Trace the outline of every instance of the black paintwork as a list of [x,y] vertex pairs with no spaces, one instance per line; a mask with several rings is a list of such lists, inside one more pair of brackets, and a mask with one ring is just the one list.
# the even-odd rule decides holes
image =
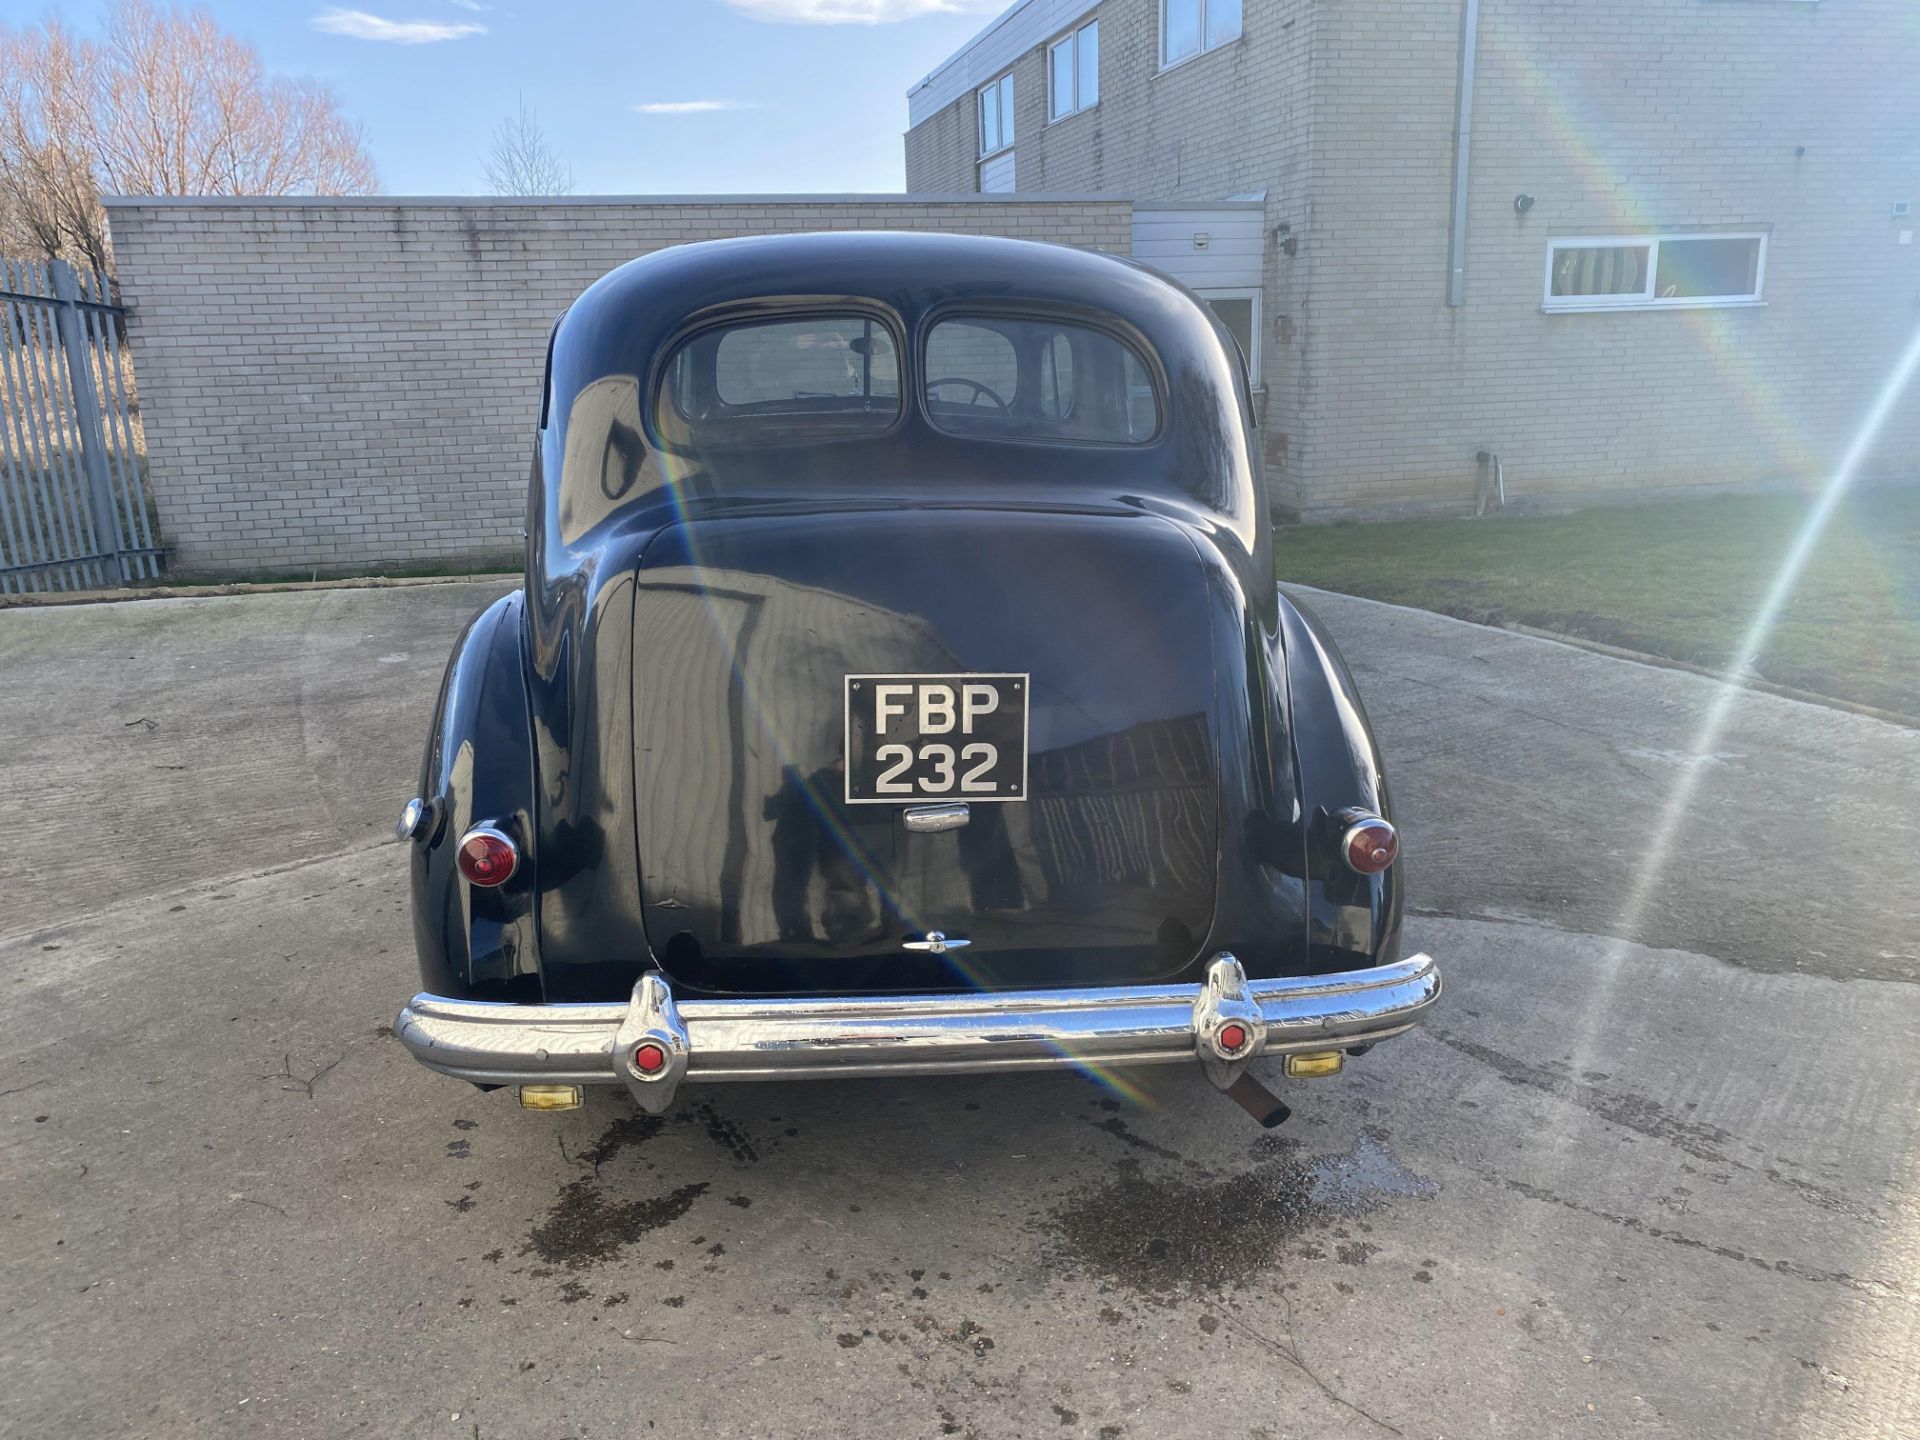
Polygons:
[[[547,1001],[623,998],[645,968],[664,967],[681,994],[871,992],[1194,979],[1209,955],[1230,948],[1256,977],[1350,969],[1395,958],[1400,920],[1398,876],[1358,877],[1337,861],[1335,813],[1352,806],[1390,815],[1377,750],[1346,668],[1317,621],[1276,594],[1245,376],[1229,336],[1186,289],[1126,260],[1026,242],[937,235],[849,234],[757,238],[678,247],[623,266],[590,288],[557,324],[530,476],[526,588],[480,615],[455,646],[421,780],[434,813],[413,861],[416,933],[425,987],[442,994]],[[872,313],[903,338],[905,413],[887,433],[803,446],[693,453],[663,449],[646,419],[661,358],[688,329],[722,318],[825,306]],[[939,316],[988,308],[1071,316],[1124,334],[1148,358],[1164,394],[1162,429],[1145,445],[1048,444],[958,437],[935,430],[916,402],[918,340]],[[840,801],[842,678],[850,673],[1031,672],[1031,799],[980,806],[962,831],[909,836],[893,807]],[[458,835],[487,820],[520,840],[522,869],[497,893],[474,893],[452,868]],[[901,939],[934,928],[975,942],[942,958],[902,951]]]

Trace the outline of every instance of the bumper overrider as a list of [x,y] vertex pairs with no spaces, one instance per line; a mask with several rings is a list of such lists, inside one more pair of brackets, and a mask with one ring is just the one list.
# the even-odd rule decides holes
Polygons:
[[435,1071],[484,1085],[555,1086],[626,1083],[640,1108],[658,1114],[670,1106],[680,1083],[941,1074],[1199,1061],[1214,1084],[1225,1090],[1257,1055],[1351,1050],[1411,1029],[1441,990],[1438,966],[1424,954],[1379,967],[1331,974],[1250,981],[1233,955],[1222,951],[1210,962],[1202,984],[1164,985],[860,998],[675,999],[664,975],[643,975],[627,1002],[524,1005],[417,995],[399,1012],[394,1031],[415,1058]]

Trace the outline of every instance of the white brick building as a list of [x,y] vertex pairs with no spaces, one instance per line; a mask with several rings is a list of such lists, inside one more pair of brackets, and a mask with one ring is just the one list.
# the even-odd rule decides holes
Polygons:
[[[1262,388],[1268,483],[1277,504],[1311,515],[1474,504],[1480,451],[1497,454],[1516,498],[1818,480],[1829,468],[1920,320],[1920,254],[1911,207],[1920,200],[1920,108],[1911,103],[1920,42],[1910,0],[1062,0],[1020,0],[909,92],[908,191],[1093,192],[1134,196],[1133,252],[1201,288],[1246,339]],[[1920,399],[1906,401],[1871,463],[1882,474],[1920,474]]]

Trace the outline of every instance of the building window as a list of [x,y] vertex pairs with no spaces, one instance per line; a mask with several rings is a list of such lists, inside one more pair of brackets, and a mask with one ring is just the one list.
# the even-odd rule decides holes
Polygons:
[[1161,0],[1161,68],[1167,68],[1193,56],[1239,39],[1242,29],[1243,0]]
[[1767,236],[1761,232],[1740,234],[1718,233],[1614,237],[1568,237],[1549,241],[1543,307],[1550,311],[1702,307],[1759,303],[1762,294]]
[[1098,21],[1083,26],[1054,43],[1049,50],[1050,120],[1058,120],[1098,104]]
[[983,158],[1011,147],[1014,142],[1014,116],[1013,75],[1010,71],[977,90],[980,153]]
[[1261,383],[1260,358],[1260,310],[1261,292],[1256,289],[1204,290],[1196,292],[1236,340],[1246,363],[1250,384],[1257,386]]

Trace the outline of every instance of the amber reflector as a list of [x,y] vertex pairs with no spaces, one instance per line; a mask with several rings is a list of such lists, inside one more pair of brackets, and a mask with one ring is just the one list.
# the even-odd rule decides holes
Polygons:
[[519,1099],[522,1107],[532,1110],[561,1111],[580,1108],[582,1101],[582,1087],[575,1085],[524,1085],[519,1088]]
[[1290,1078],[1308,1078],[1326,1076],[1339,1073],[1343,1067],[1344,1053],[1340,1051],[1296,1053],[1286,1056],[1285,1071]]
[[461,840],[457,855],[457,864],[462,875],[474,886],[490,888],[504,884],[512,875],[517,867],[517,849],[508,837],[496,830],[482,828],[471,831]]
[[1392,865],[1397,856],[1397,835],[1392,825],[1383,819],[1375,817],[1362,820],[1349,827],[1344,838],[1344,859],[1350,868],[1362,874],[1378,874]]

